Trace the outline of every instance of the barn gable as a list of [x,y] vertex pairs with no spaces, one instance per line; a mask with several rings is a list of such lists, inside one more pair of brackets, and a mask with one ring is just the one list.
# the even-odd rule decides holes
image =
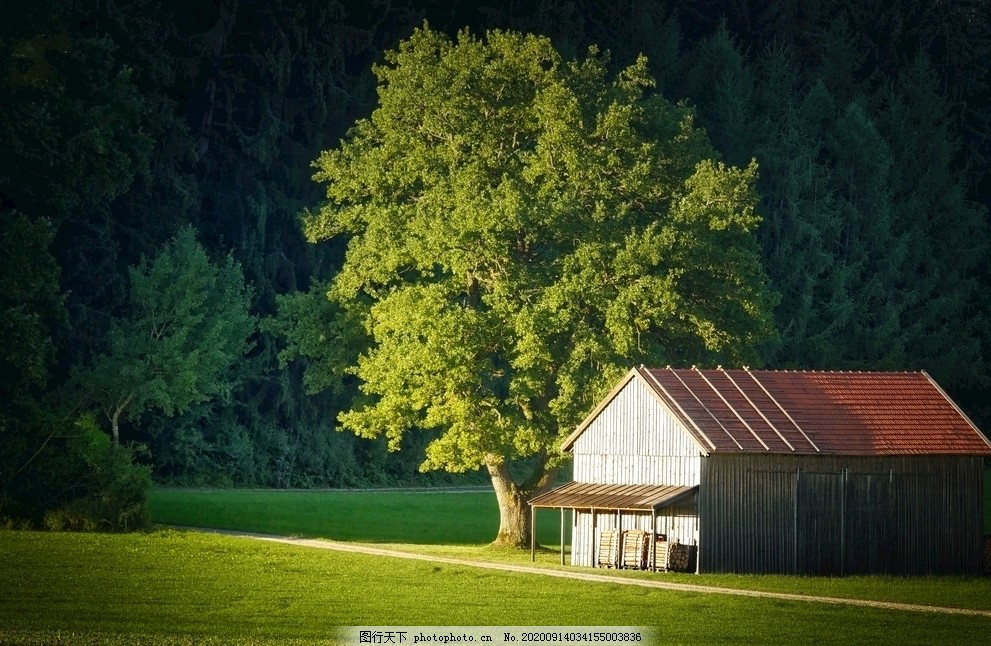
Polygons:
[[565,449],[574,453],[574,478],[576,482],[601,484],[634,485],[693,486],[699,483],[700,456],[704,450],[667,406],[645,382],[639,372],[631,371],[626,377],[565,443]]

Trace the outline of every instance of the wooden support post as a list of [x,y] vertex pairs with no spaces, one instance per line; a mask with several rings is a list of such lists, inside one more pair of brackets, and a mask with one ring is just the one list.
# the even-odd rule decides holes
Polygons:
[[590,558],[592,567],[598,567],[598,562],[597,551],[598,547],[596,539],[596,532],[597,528],[595,508],[590,508],[591,520],[591,545],[592,549]]
[[651,532],[649,538],[650,541],[649,546],[651,557],[651,571],[656,572],[657,556],[657,541],[656,508],[652,507],[651,512]]
[[531,562],[535,562],[536,524],[536,509],[532,504],[530,508],[531,514]]
[[616,521],[617,537],[617,560],[616,569],[623,569],[624,567],[622,556],[623,550],[622,514],[622,511],[617,509]]
[[563,505],[560,510],[560,552],[561,566],[565,565],[565,528],[564,530],[565,510]]
[[[701,526],[704,516],[704,508],[702,496],[698,495],[696,498],[695,512],[696,522],[695,534],[696,560],[696,567],[695,574],[700,575],[702,570],[701,566],[702,548],[704,543],[701,539]],[[673,505],[672,507],[672,515],[673,513]]]

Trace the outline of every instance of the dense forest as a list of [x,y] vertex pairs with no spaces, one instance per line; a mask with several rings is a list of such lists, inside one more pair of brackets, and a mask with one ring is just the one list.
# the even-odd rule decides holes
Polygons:
[[644,54],[658,94],[691,110],[722,160],[743,169],[756,159],[760,255],[775,299],[773,335],[757,349],[763,367],[806,369],[925,369],[983,429],[990,427],[989,386],[991,275],[988,268],[991,132],[991,2],[987,0],[843,0],[814,4],[797,0],[461,1],[218,0],[190,5],[159,0],[44,0],[17,4],[5,0],[0,28],[0,305],[0,522],[42,521],[51,527],[135,525],[144,521],[143,492],[149,482],[186,485],[302,487],[486,481],[480,474],[418,473],[430,434],[404,437],[402,451],[390,452],[385,439],[364,439],[336,430],[357,391],[354,378],[308,367],[348,361],[361,343],[335,327],[336,314],[324,294],[344,259],[344,242],[307,243],[300,219],[323,200],[325,187],[314,181],[314,162],[377,106],[373,66],[423,24],[448,35],[499,29],[546,35],[564,57],[577,59],[595,45],[619,71]]

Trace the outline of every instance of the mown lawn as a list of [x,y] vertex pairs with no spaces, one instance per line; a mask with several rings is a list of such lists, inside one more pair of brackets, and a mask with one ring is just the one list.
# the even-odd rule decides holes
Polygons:
[[[393,491],[360,492],[328,491],[244,491],[159,489],[151,497],[153,517],[163,523],[341,540],[460,558],[530,564],[530,553],[493,550],[488,545],[498,529],[498,512],[493,493],[404,493]],[[673,582],[802,594],[991,610],[991,578],[858,576],[841,578],[762,575],[703,575],[622,571],[609,574],[630,577],[660,577]],[[560,567],[560,516],[556,510],[541,510],[537,518],[538,537],[544,548],[537,555],[538,565],[554,568]]]
[[[327,538],[350,541],[421,544],[443,544],[458,545],[487,543],[495,537],[499,524],[498,506],[492,491],[446,493],[442,488],[436,493],[417,491],[258,491],[158,489],[149,498],[155,522],[166,524],[245,530],[284,535]],[[542,514],[538,521],[541,541],[559,543],[559,517]]]
[[0,643],[96,643],[201,644],[334,643],[334,626],[351,625],[640,625],[657,627],[661,643],[792,644],[873,642],[877,644],[986,643],[991,619],[645,589],[336,552],[213,535],[168,531],[134,535],[66,534],[0,531]]
[[[486,570],[471,567],[337,552],[182,531],[162,530],[130,535],[0,532],[0,644],[285,644],[336,643],[336,626],[497,625],[545,626],[636,625],[656,627],[660,643],[792,644],[873,642],[877,644],[987,643],[990,617],[897,611],[838,605],[658,590]],[[326,538],[439,555],[530,564],[529,554],[494,550],[487,546],[498,524],[492,493],[428,494],[424,493],[266,492],[158,490],[151,499],[157,522]],[[654,577],[676,582],[985,609],[991,609],[991,579],[852,577],[848,578],[695,576],[666,573],[616,572],[615,576]],[[537,553],[540,567],[558,569],[558,515],[555,511],[537,521],[546,549]]]

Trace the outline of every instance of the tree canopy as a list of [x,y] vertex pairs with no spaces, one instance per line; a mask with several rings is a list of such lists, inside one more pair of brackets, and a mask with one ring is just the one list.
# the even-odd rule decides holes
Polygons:
[[[364,437],[387,435],[394,449],[409,431],[434,428],[442,432],[427,448],[423,468],[463,471],[485,466],[492,478],[503,515],[498,541],[519,545],[528,540],[525,498],[550,483],[560,462],[559,443],[619,375],[635,363],[746,363],[758,361],[758,348],[772,333],[772,304],[753,231],[757,224],[754,163],[744,168],[726,167],[693,121],[692,111],[656,95],[644,57],[614,76],[607,71],[607,58],[593,48],[583,60],[565,61],[546,37],[491,30],[482,40],[463,30],[454,41],[424,26],[377,65],[379,105],[368,119],[359,120],[339,147],[321,154],[315,179],[327,184],[327,202],[304,218],[307,237],[315,243],[342,234],[349,239],[344,261],[329,296],[363,325],[370,343],[352,368],[366,397],[340,418],[345,427]],[[515,476],[509,466],[527,459],[528,471]]]
[[211,262],[192,229],[186,227],[153,258],[131,269],[128,311],[116,320],[110,332],[107,350],[97,356],[92,366],[80,371],[78,379],[88,397],[105,415],[110,424],[113,441],[119,442],[119,425],[122,418],[136,416],[150,408],[155,408],[170,416],[215,397],[228,396],[236,382],[233,368],[249,348],[249,337],[254,329],[254,320],[248,311],[249,292],[245,288],[241,269],[230,256],[218,266]]
[[[760,363],[773,368],[928,370],[982,429],[991,426],[988,246],[991,160],[991,4],[986,0],[841,0],[813,5],[785,0],[636,0],[620,5],[593,0],[391,1],[387,3],[222,0],[183,12],[168,0],[35,0],[5,13],[0,32],[0,339],[0,516],[34,521],[84,495],[100,499],[103,478],[88,478],[103,444],[75,441],[109,426],[102,416],[80,419],[73,379],[110,351],[110,335],[133,316],[130,273],[188,225],[215,265],[231,254],[250,289],[249,312],[268,322],[229,369],[237,374],[228,399],[210,398],[167,412],[153,405],[121,425],[123,445],[112,445],[104,467],[125,455],[129,439],[145,444],[155,480],[168,484],[285,487],[472,483],[484,481],[485,473],[416,472],[443,423],[413,434],[403,425],[392,440],[334,432],[340,411],[362,408],[352,401],[363,378],[348,373],[368,341],[373,298],[409,281],[430,287],[423,255],[441,247],[420,234],[417,249],[405,249],[410,209],[394,212],[402,227],[373,232],[391,246],[367,244],[365,266],[401,279],[352,280],[353,299],[335,285],[333,303],[324,297],[360,227],[330,221],[334,241],[308,245],[297,214],[318,203],[325,186],[313,181],[311,163],[361,118],[383,119],[409,103],[408,123],[425,127],[374,151],[388,164],[377,170],[396,196],[426,195],[453,216],[434,227],[422,199],[415,223],[470,251],[434,264],[438,280],[481,263],[460,289],[481,325],[510,321],[515,287],[529,302],[511,337],[472,329],[474,347],[512,339],[488,350],[492,416],[505,415],[507,397],[530,398],[561,346],[571,353],[552,381],[553,413],[538,396],[529,415],[563,424],[606,379],[611,354],[688,363],[732,360],[687,331],[717,312],[664,322],[635,295],[656,288],[634,278],[642,265],[671,282],[670,295],[695,295],[695,287],[673,273],[694,246],[672,238],[662,259],[642,263],[625,241],[568,248],[568,226],[596,241],[599,229],[619,220],[632,231],[655,210],[673,224],[676,213],[657,196],[695,171],[688,159],[712,159],[713,173],[745,173],[756,158],[756,234],[775,306],[776,340],[760,346]],[[491,49],[477,48],[478,62],[450,62],[445,73],[413,75],[395,48],[427,20],[438,33],[500,29],[546,36],[560,55],[498,60]],[[700,150],[678,161],[656,187],[624,166],[678,148]],[[617,143],[625,120],[655,145],[653,154]],[[536,260],[514,273],[501,270],[526,257],[542,261],[557,290],[527,287],[538,281]],[[379,102],[374,64],[391,79],[391,106]],[[572,68],[567,64],[595,44],[610,53]],[[661,94],[675,104],[623,98],[623,93]],[[442,312],[455,293],[453,284],[434,298]],[[395,164],[416,162],[435,175],[416,175]],[[648,306],[691,309],[671,297]],[[486,213],[499,213],[497,233],[486,230]],[[520,139],[497,147],[512,125]],[[465,159],[486,149],[490,156],[472,166]],[[527,232],[508,255],[513,231]],[[519,71],[531,84],[503,82]],[[422,50],[423,67],[442,57]],[[429,458],[442,465],[446,448]]]

